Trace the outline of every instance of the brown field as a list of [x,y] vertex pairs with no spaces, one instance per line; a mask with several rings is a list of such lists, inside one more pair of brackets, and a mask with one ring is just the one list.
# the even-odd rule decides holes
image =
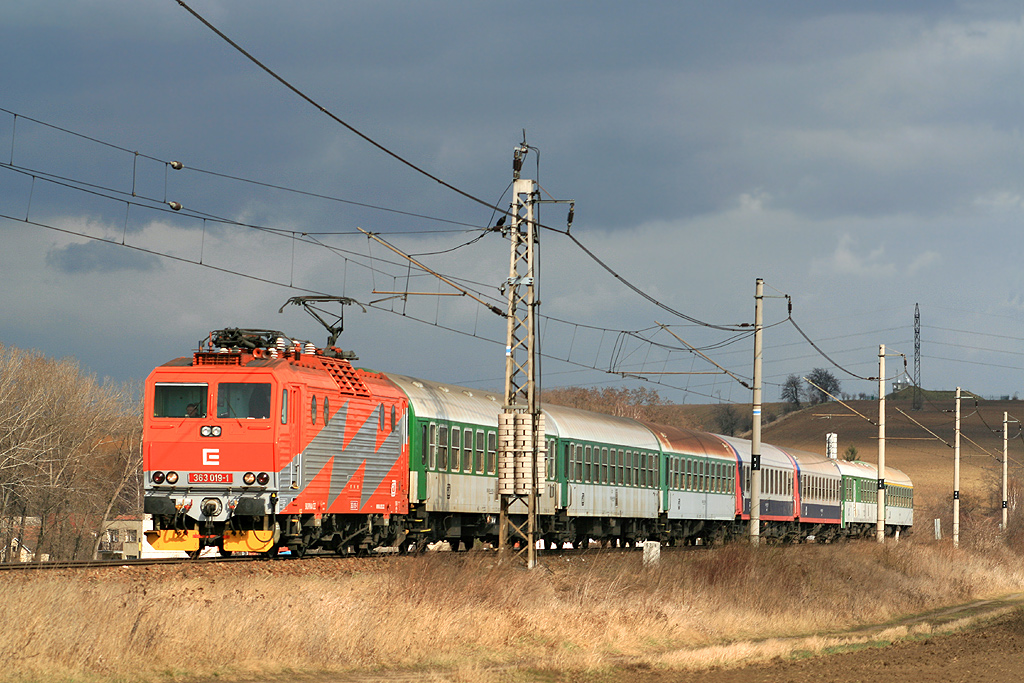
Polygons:
[[123,568],[75,573],[66,570],[0,573],[0,681],[366,681],[370,680],[449,681],[602,680],[771,662],[796,652],[817,653],[833,648],[933,633],[931,623],[894,623],[883,633],[855,630],[973,599],[1024,590],[1020,556],[998,541],[990,529],[983,546],[973,543],[954,551],[949,544],[906,539],[881,547],[871,542],[754,548],[741,543],[701,551],[664,553],[659,569],[643,569],[640,554],[619,555],[597,551],[570,559],[545,556],[542,567],[529,573],[518,565],[498,564],[493,552],[431,553],[421,557],[378,560],[339,559]]

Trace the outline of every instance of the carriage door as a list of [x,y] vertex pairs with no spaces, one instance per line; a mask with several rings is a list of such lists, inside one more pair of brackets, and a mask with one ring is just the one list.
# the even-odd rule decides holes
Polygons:
[[280,469],[282,495],[287,495],[288,490],[295,491],[301,489],[304,484],[303,477],[303,466],[300,413],[302,404],[302,393],[300,385],[288,384],[283,387],[281,394],[279,418],[278,461]]

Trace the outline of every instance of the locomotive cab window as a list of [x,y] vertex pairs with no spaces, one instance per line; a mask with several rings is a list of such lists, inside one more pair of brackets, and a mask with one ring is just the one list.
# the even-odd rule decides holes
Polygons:
[[155,387],[153,417],[162,418],[207,417],[207,407],[208,385],[204,383],[157,383]]
[[252,419],[265,419],[270,417],[271,383],[219,383],[217,390],[217,418]]

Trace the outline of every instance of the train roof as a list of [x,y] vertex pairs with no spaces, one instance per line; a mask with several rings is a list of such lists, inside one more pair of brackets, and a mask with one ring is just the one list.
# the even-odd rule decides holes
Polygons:
[[[842,474],[846,476],[873,479],[877,479],[877,465],[860,461],[849,461],[841,460],[836,462],[837,466]],[[884,477],[888,483],[893,484],[907,486],[912,486],[912,482],[909,476],[900,470],[887,466],[885,468]]]
[[496,428],[502,408],[503,397],[497,393],[436,382],[390,373],[383,373],[386,377],[400,388],[408,397],[415,415],[419,418],[453,421],[472,424],[493,424]]
[[[794,470],[794,463],[791,457],[783,450],[770,444],[761,443],[761,461],[762,467],[773,467],[790,470]],[[749,464],[751,452],[751,441],[730,436],[718,435],[721,439],[730,445],[736,452],[741,462]]]
[[644,425],[653,432],[660,442],[664,451],[671,454],[703,455],[728,459],[735,464],[736,458],[736,452],[720,437],[713,434],[689,429],[657,424],[644,421]]
[[[503,411],[503,397],[495,392],[469,388],[389,373],[384,374],[406,393],[417,417],[474,424],[498,425],[498,415]],[[659,442],[649,429],[634,420],[545,403],[542,408],[545,415],[545,430],[547,434],[566,439],[614,444],[629,444],[634,447],[659,451]]]
[[660,443],[653,433],[641,423],[629,418],[595,413],[575,408],[546,404],[543,408],[547,420],[546,429],[549,434],[556,434],[559,438],[622,445],[656,451],[660,450]]
[[836,465],[836,461],[829,458],[823,454],[796,449],[784,448],[783,450],[791,456],[796,462],[802,473],[811,473],[831,477],[837,477],[841,475]]

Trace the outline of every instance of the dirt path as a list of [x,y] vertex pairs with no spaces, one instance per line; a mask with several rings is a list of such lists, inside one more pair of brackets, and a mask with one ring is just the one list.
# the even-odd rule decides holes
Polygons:
[[885,647],[873,647],[844,653],[799,660],[782,661],[754,667],[689,674],[660,673],[637,676],[634,680],[650,683],[686,683],[693,680],[708,683],[804,683],[815,681],[827,681],[837,683],[925,683],[938,682],[1003,683],[1020,679],[1024,669],[1024,610],[1016,610],[972,630],[914,640],[900,641]]

